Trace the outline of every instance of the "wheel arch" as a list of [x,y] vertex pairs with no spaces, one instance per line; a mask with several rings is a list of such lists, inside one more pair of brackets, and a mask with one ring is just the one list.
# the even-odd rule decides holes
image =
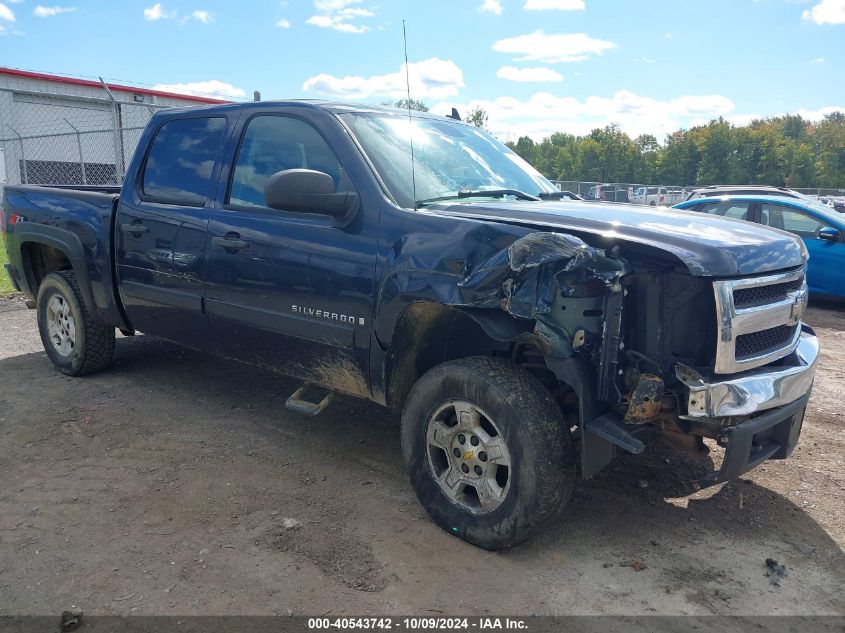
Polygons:
[[84,247],[76,234],[49,226],[39,226],[37,231],[18,231],[17,236],[20,246],[22,273],[33,297],[37,297],[38,288],[43,278],[50,273],[65,270],[71,270],[75,273],[86,308],[92,313],[97,312],[86,264]]
[[384,367],[386,404],[393,407],[402,405],[415,381],[432,368],[446,361],[473,356],[488,356],[498,351],[509,350],[510,342],[493,337],[488,329],[495,333],[498,320],[492,316],[488,324],[482,318],[468,310],[433,301],[418,301],[407,306],[400,315],[395,327]]

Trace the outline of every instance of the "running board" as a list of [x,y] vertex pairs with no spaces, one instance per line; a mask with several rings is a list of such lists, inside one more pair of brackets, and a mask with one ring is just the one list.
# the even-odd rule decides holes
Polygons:
[[286,401],[286,408],[293,412],[312,417],[316,416],[326,409],[326,408],[332,401],[334,396],[334,392],[326,390],[326,395],[317,403],[312,402],[304,398],[306,392],[310,389],[322,389],[305,382],[301,387],[294,392]]

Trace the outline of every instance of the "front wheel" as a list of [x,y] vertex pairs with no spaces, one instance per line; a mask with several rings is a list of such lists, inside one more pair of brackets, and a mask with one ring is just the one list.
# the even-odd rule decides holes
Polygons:
[[414,386],[405,405],[402,421],[402,449],[412,484],[421,503],[433,520],[446,530],[481,548],[496,550],[510,547],[526,540],[535,529],[558,515],[570,497],[576,474],[573,441],[560,409],[540,382],[525,370],[504,360],[484,357],[475,357],[443,363],[425,374]]
[[115,330],[90,314],[85,305],[74,273],[70,271],[61,271],[46,275],[39,286],[37,301],[37,318],[40,335],[47,355],[58,370],[66,375],[77,376],[97,372],[108,366],[112,358],[115,342]]

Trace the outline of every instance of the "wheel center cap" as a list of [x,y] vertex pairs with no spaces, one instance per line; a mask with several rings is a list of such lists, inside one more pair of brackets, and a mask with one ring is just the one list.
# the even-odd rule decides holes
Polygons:
[[468,461],[472,459],[474,455],[474,452],[468,450],[463,453],[463,460]]

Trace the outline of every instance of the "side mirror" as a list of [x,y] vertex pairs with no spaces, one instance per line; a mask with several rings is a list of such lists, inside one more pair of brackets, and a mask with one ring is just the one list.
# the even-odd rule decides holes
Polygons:
[[336,193],[332,177],[323,172],[306,169],[291,169],[277,172],[267,179],[264,189],[265,201],[269,207],[279,210],[303,213],[326,215],[334,219],[336,224],[346,225],[354,216],[358,207],[358,195],[351,192]]
[[824,227],[819,230],[818,237],[821,240],[831,242],[840,242],[840,231],[834,228],[828,227]]

